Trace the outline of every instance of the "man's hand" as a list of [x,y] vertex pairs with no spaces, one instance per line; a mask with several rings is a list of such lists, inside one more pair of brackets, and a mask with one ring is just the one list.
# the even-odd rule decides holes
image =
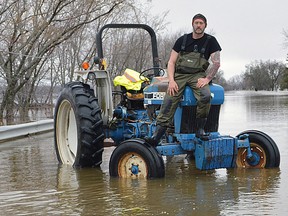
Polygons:
[[178,91],[178,87],[177,83],[173,80],[171,81],[169,81],[168,90],[167,88],[167,93],[172,96],[174,96]]
[[197,88],[201,88],[208,84],[209,84],[210,80],[207,78],[199,78],[196,86]]

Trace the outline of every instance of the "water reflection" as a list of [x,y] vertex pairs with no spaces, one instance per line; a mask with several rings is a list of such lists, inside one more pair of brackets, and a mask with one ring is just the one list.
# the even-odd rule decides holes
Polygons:
[[[53,107],[49,105],[45,107],[44,105],[40,107],[29,108],[28,113],[28,117],[20,117],[19,110],[16,110],[14,115],[13,118],[13,122],[8,123],[10,124],[14,124],[12,125],[19,124],[30,122],[43,120],[48,119],[53,119],[53,115],[54,109]],[[5,119],[3,119],[2,125],[7,125],[7,120]]]
[[[205,215],[219,215],[224,212],[230,212],[229,208],[235,209],[235,205],[243,206],[243,200],[255,203],[254,198],[261,194],[261,198],[257,202],[260,213],[265,211],[265,207],[269,210],[273,206],[261,201],[266,201],[274,197],[273,193],[274,189],[279,187],[279,169],[261,170],[247,170],[243,169],[233,170],[229,170],[223,169],[203,172],[195,170],[195,163],[182,158],[172,158],[167,167],[168,174],[165,179],[145,180],[138,180],[111,178],[100,170],[90,169],[74,170],[66,166],[60,166],[58,175],[57,194],[59,205],[58,210],[63,213],[68,214],[91,215],[96,213],[100,215]],[[171,173],[177,169],[182,171],[177,175]]]
[[247,215],[251,214],[256,215],[276,215],[284,213],[283,209],[278,209],[277,204],[279,201],[279,195],[277,194],[280,186],[280,175],[281,173],[279,169],[262,169],[258,170],[250,169],[234,169],[229,172],[230,177],[234,178],[234,183],[233,188],[236,189],[237,199],[231,200],[228,202],[223,202],[222,213],[227,215],[236,211],[237,210],[241,210],[241,215]]
[[[175,215],[179,216],[196,215],[284,215],[288,213],[286,204],[288,200],[286,189],[288,185],[288,173],[287,169],[288,153],[286,145],[288,125],[283,119],[287,119],[288,109],[288,96],[255,96],[242,93],[237,93],[226,96],[226,103],[221,110],[220,131],[238,133],[247,129],[255,129],[264,130],[276,141],[281,153],[281,164],[280,169],[221,169],[206,171],[200,171],[196,169],[194,161],[183,156],[171,157],[165,157],[166,178],[150,180],[137,180],[110,178],[108,170],[109,159],[114,147],[106,148],[104,152],[103,163],[100,169],[74,169],[68,166],[58,164],[54,149],[53,133],[43,134],[41,136],[25,138],[14,142],[0,144],[0,215],[91,215]],[[271,126],[271,118],[274,122],[282,128]]]

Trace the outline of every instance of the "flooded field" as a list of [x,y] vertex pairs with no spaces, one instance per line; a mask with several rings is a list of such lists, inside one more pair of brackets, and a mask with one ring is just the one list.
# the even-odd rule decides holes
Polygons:
[[288,211],[287,203],[288,199],[287,189],[288,185],[288,93],[246,92],[228,92],[221,110],[219,130],[221,134],[226,134],[234,136],[243,131],[250,129],[260,130],[270,135],[277,144],[281,155],[280,169],[220,169],[208,171],[200,171],[195,168],[195,163],[184,156],[165,157],[166,174],[164,178],[151,180],[133,180],[110,178],[108,170],[109,159],[114,147],[105,148],[103,162],[100,169],[74,169],[68,166],[59,165],[55,154],[53,132],[0,144],[0,215],[154,215],[175,215],[179,216],[196,215],[287,215]]

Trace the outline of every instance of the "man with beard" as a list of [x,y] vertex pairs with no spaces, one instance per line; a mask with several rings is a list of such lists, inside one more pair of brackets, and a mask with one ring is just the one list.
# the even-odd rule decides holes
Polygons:
[[169,61],[168,62],[168,74],[169,82],[167,92],[163,101],[156,123],[156,130],[151,138],[145,138],[145,140],[153,146],[157,146],[159,143],[167,128],[173,127],[173,120],[174,114],[181,99],[186,85],[190,86],[197,101],[196,120],[196,137],[197,137],[203,140],[209,140],[209,134],[205,133],[204,129],[210,108],[211,93],[210,92],[209,83],[217,72],[220,66],[220,54],[221,48],[215,37],[212,36],[204,32],[207,25],[207,19],[201,14],[197,14],[193,17],[192,22],[193,32],[182,36],[176,41],[171,52]]

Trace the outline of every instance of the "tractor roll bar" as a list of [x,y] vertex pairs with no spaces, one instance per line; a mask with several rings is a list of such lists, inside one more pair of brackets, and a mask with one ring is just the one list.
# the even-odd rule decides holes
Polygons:
[[149,26],[145,24],[107,24],[100,29],[96,36],[96,40],[97,52],[99,58],[101,59],[105,56],[103,56],[102,37],[102,31],[108,28],[141,28],[145,30],[150,34],[151,38],[152,48],[153,66],[153,67],[158,68],[159,68],[159,59],[157,45],[156,35],[153,29]]

